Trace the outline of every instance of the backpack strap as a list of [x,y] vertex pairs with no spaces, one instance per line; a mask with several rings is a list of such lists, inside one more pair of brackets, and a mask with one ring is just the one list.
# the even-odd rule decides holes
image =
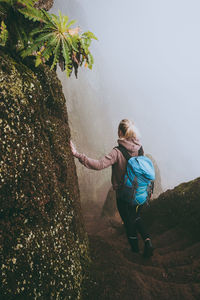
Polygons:
[[143,156],[144,155],[144,151],[142,145],[138,151],[138,156]]
[[126,148],[124,146],[120,145],[116,147],[114,148],[116,148],[120,150],[120,151],[123,155],[127,161],[132,157],[128,152]]
[[[128,161],[132,156],[130,155],[125,147],[121,145],[117,146],[119,147],[114,147],[118,149],[119,149],[127,161],[128,163]],[[134,175],[133,186],[135,188],[137,188],[137,178],[135,173],[133,169],[132,170]],[[132,180],[130,179],[128,174],[127,172],[127,178],[126,180],[129,178],[130,181]]]

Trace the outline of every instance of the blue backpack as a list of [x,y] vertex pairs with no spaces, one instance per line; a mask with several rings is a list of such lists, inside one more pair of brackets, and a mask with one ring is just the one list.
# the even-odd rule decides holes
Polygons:
[[153,191],[155,176],[155,170],[152,161],[148,157],[144,156],[138,156],[134,157],[130,156],[125,147],[121,145],[115,148],[120,150],[125,158],[126,158],[127,162],[126,172],[124,178],[124,184],[120,192],[120,197],[122,197],[124,201],[126,201],[132,205],[142,205],[149,200]]

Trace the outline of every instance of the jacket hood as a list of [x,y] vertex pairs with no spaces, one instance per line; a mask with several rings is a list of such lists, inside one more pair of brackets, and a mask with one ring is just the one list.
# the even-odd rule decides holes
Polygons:
[[118,139],[118,144],[124,146],[128,151],[131,156],[138,155],[138,152],[142,145],[141,144],[140,140],[137,138],[131,138],[127,139]]

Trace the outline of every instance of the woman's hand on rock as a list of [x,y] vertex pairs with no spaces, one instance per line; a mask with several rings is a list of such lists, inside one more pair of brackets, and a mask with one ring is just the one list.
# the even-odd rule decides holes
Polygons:
[[78,153],[75,146],[72,141],[70,141],[70,145],[73,156],[75,156],[76,157]]

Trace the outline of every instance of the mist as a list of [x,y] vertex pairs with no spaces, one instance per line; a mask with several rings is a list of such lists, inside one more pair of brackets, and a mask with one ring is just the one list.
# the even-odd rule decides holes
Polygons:
[[[168,1],[152,0],[129,0],[125,1],[113,0],[106,1],[88,0],[55,0],[52,11],[57,14],[59,9],[71,19],[75,19],[83,31],[90,30],[98,37],[98,42],[94,41],[91,48],[95,62],[93,70],[83,69],[79,71],[78,80],[73,77],[68,79],[59,71],[67,101],[68,112],[72,130],[72,136],[75,140],[79,151],[96,158],[110,151],[116,144],[118,122],[124,118],[130,118],[134,121],[140,133],[145,152],[153,156],[159,167],[164,189],[171,188],[180,183],[199,177],[200,159],[200,140],[199,136],[200,120],[199,116],[200,108],[200,45],[199,37],[200,25],[199,13],[200,9],[200,4],[198,0],[185,1],[185,0]],[[105,182],[109,177],[110,173],[105,170]]]

